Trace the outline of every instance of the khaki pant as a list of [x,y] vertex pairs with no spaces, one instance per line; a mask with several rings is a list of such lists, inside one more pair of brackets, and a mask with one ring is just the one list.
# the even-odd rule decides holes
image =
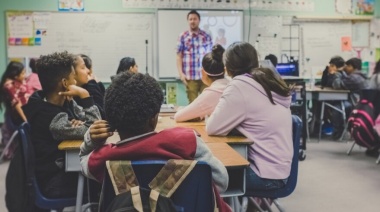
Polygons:
[[186,90],[189,102],[189,104],[196,99],[199,94],[208,86],[201,81],[203,80],[187,80],[187,83]]

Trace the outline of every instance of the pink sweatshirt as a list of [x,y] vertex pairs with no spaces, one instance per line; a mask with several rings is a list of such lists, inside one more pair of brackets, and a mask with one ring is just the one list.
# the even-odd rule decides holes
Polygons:
[[283,97],[272,92],[275,105],[270,102],[262,86],[254,80],[247,76],[241,75],[233,78],[225,90],[215,110],[208,120],[206,126],[206,130],[209,135],[227,135],[231,130],[235,128],[245,136],[255,142],[248,148],[248,159],[250,162],[250,166],[255,173],[262,178],[273,179],[286,179],[290,173],[291,164],[293,153],[292,130],[292,123],[290,107],[291,97]]
[[190,104],[176,113],[174,117],[175,121],[180,122],[187,121],[196,118],[200,117],[204,117],[211,114],[214,110],[224,90],[229,82],[230,81],[224,78],[223,79],[219,79],[215,81],[207,88],[205,88],[203,92]]

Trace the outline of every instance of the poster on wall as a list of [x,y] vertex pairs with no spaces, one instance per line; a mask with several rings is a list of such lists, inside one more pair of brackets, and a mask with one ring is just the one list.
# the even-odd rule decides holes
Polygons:
[[375,0],[353,0],[353,4],[354,14],[357,15],[374,15],[375,5]]
[[84,0],[58,0],[58,11],[84,11]]

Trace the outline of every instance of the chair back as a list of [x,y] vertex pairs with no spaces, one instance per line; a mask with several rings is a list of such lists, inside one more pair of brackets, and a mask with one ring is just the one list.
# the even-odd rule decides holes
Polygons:
[[30,125],[24,121],[18,129],[22,149],[24,166],[26,175],[26,181],[29,192],[29,197],[34,199],[35,205],[43,209],[62,209],[66,207],[75,205],[76,199],[74,198],[50,199],[43,196],[37,183],[35,176],[35,156],[33,146],[30,137]]
[[[214,207],[214,199],[212,181],[211,168],[206,162],[198,162],[193,169],[183,182],[180,184],[178,188],[171,197],[171,199],[175,205],[182,207],[186,212],[209,211],[213,211]],[[148,185],[166,163],[166,161],[156,160],[150,160],[146,161],[132,161],[132,166],[138,181],[140,187],[150,189]],[[106,173],[103,183],[100,205],[100,211],[105,211],[115,197],[115,192],[108,173]]]
[[301,119],[297,116],[296,115],[292,115],[292,119],[293,145],[293,149],[294,153],[293,154],[290,174],[288,178],[287,184],[283,187],[279,189],[271,190],[260,190],[245,192],[247,193],[243,196],[248,196],[265,198],[269,198],[273,199],[286,197],[287,196],[291,194],[295,189],[297,183],[298,171],[298,166],[299,158],[298,160],[301,134],[302,130],[302,123]]

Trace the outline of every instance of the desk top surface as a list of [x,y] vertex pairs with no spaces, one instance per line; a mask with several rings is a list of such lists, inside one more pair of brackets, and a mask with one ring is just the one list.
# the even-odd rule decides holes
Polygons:
[[311,87],[306,86],[306,91],[309,92],[318,92],[335,93],[350,93],[350,90],[344,90],[334,89],[330,87],[324,87],[316,86],[312,89],[309,88]]
[[[208,136],[205,130],[205,122],[190,122],[176,123],[174,120],[167,116],[168,117],[162,117],[158,124],[157,123],[156,131],[160,131],[165,129],[178,126],[179,127],[185,127],[192,128],[199,133],[201,137],[207,144],[213,153],[226,167],[231,166],[246,166],[250,163],[241,156],[232,148],[227,144],[244,144],[248,145],[254,143],[243,136]],[[78,150],[83,141],[81,140],[67,140],[59,143],[58,149],[63,150]],[[117,132],[107,140],[107,143],[112,143],[119,142],[120,138]]]
[[[207,145],[210,149],[214,156],[220,160],[224,165],[226,167],[233,167],[248,166],[249,162],[245,159],[242,156],[226,143],[215,143],[209,142],[211,143],[207,143]],[[82,140],[67,140],[69,141],[64,141],[60,143],[58,148],[61,150],[74,150],[79,151],[79,148],[82,143]]]

